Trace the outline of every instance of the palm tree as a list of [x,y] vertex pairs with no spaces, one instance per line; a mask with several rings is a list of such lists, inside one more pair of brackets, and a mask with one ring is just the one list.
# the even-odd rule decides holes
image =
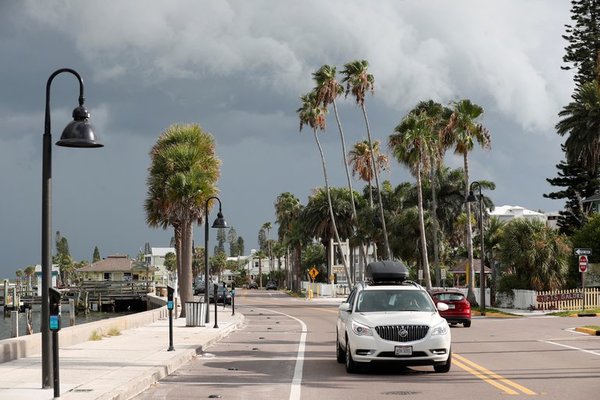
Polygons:
[[[290,280],[290,287],[295,291],[299,291],[300,267],[300,262],[302,242],[293,242],[294,232],[294,226],[298,224],[298,220],[303,207],[298,198],[288,191],[278,196],[275,203],[275,208],[276,222],[279,226],[278,231],[278,239],[286,246],[286,254],[291,247],[296,255],[292,264]],[[286,257],[286,265],[288,257]]]
[[431,129],[430,120],[426,113],[413,111],[406,116],[394,130],[394,134],[390,135],[389,140],[389,146],[397,160],[408,167],[415,178],[417,182],[417,187],[419,222],[421,242],[421,255],[425,281],[427,289],[431,289],[431,280],[427,250],[427,243],[424,218],[424,213],[422,187],[422,174],[427,174],[431,165],[431,158],[439,150],[439,137],[437,131]]
[[419,102],[415,109],[423,113],[427,116],[430,128],[435,133],[437,133],[438,137],[436,148],[432,149],[430,175],[431,197],[431,207],[433,227],[432,237],[433,247],[434,265],[436,276],[436,286],[441,287],[441,271],[439,255],[439,221],[437,215],[437,201],[438,171],[440,170],[444,155],[449,145],[445,139],[445,128],[451,115],[451,110],[432,100]]
[[345,139],[336,103],[336,98],[344,93],[344,87],[336,80],[336,68],[328,65],[323,65],[317,72],[313,73],[313,78],[317,84],[315,90],[319,104],[326,108],[331,104],[333,107],[337,125],[339,130],[342,150],[342,157],[347,179],[348,189],[351,195],[353,218],[357,221],[357,216],[353,190],[348,164],[346,157],[346,148]]
[[[357,103],[361,108],[365,122],[371,156],[371,161],[373,166],[377,165],[375,159],[375,155],[371,133],[365,105],[365,96],[368,91],[374,92],[374,76],[368,73],[368,62],[365,60],[358,60],[345,64],[342,73],[344,76],[342,82],[346,83],[346,96],[351,92]],[[389,244],[383,208],[381,196],[381,191],[377,169],[374,167],[373,172],[375,179],[378,196],[379,208],[383,232],[386,255],[384,256],[388,259],[392,259]]]
[[[374,178],[374,170],[380,171],[388,169],[389,163],[388,157],[380,152],[380,141],[373,142],[373,147],[374,155],[372,156],[368,140],[356,142],[348,154],[348,159],[352,166],[352,173],[354,178],[357,175],[362,180],[366,182],[368,186],[369,204],[373,208],[372,186],[372,182]],[[373,167],[372,159],[375,159],[375,167]]]
[[[453,112],[446,128],[446,133],[448,136],[448,142],[454,146],[454,152],[463,156],[464,172],[465,177],[464,198],[467,199],[469,192],[469,171],[468,154],[473,148],[476,141],[483,149],[489,149],[491,146],[491,140],[489,132],[483,125],[477,122],[484,112],[483,108],[467,99],[464,99],[453,103]],[[466,201],[466,218],[468,265],[469,270],[468,279],[468,290],[467,297],[472,304],[477,304],[474,293],[474,283],[473,254],[472,233],[471,212],[470,203]]]
[[272,228],[272,223],[270,222],[267,222],[263,223],[262,228],[266,233],[266,237],[265,246],[266,246],[267,256],[269,260],[269,267],[271,271],[273,267],[272,250],[272,244],[270,240],[269,239],[269,235],[270,231]]
[[[356,208],[353,188],[346,156],[346,146],[345,139],[336,103],[336,98],[344,93],[344,87],[336,80],[336,67],[327,65],[323,65],[312,75],[317,84],[315,90],[317,97],[317,102],[326,108],[331,104],[333,107],[337,125],[339,130],[343,162],[347,180],[348,189],[351,195],[352,215],[355,224],[358,225],[358,218]],[[360,248],[364,259],[364,249],[361,244]]]
[[505,225],[500,244],[502,262],[508,268],[502,280],[513,278],[511,282],[520,289],[539,290],[555,290],[561,288],[567,280],[569,263],[572,257],[572,250],[567,237],[548,227],[542,221],[519,218],[515,218]]
[[[215,184],[219,176],[220,162],[215,153],[214,139],[210,134],[205,132],[197,125],[179,125],[175,124],[162,133],[151,151],[151,162],[148,179],[148,194],[144,204],[148,226],[165,228],[170,225],[174,226],[179,280],[179,292],[183,303],[192,300],[192,237],[193,223],[203,221],[206,200],[218,193]],[[185,308],[183,306],[181,316],[185,316]]]
[[497,273],[496,262],[500,247],[500,242],[503,232],[504,225],[498,217],[491,217],[488,222],[488,226],[485,233],[485,248],[489,256],[489,262],[492,272],[490,287],[490,296],[491,306],[495,306],[496,282]]
[[597,81],[593,81],[584,84],[577,88],[573,96],[573,101],[566,106],[559,113],[561,119],[556,126],[557,132],[562,136],[569,134],[564,145],[567,159],[570,164],[575,165],[580,165],[586,169],[593,177],[597,174],[600,161],[600,120],[600,88]]
[[32,283],[32,278],[35,274],[35,266],[33,265],[29,265],[31,266],[27,266],[24,270],[24,273],[28,280],[28,289],[31,289]]
[[[335,239],[337,243],[341,243],[336,224],[332,205],[326,165],[324,154],[318,137],[317,130],[323,130],[325,127],[325,122],[326,110],[318,103],[316,94],[312,92],[301,97],[302,105],[297,111],[300,119],[300,131],[306,125],[310,126],[313,131],[313,135],[320,154],[325,183],[328,200],[329,211]],[[353,286],[347,261],[345,256],[341,253],[341,258],[343,262],[346,276],[350,288],[354,287]]]

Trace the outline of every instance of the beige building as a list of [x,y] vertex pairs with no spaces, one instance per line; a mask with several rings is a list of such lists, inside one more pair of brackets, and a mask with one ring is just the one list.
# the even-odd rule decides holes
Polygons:
[[140,263],[126,255],[112,255],[100,261],[91,264],[78,270],[78,274],[82,277],[83,281],[144,281],[153,280],[155,269],[151,267],[147,268],[145,263]]

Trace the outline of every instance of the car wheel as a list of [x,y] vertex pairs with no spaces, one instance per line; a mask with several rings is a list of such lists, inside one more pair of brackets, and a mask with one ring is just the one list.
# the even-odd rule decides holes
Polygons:
[[339,339],[336,334],[336,358],[338,363],[344,363],[346,358],[345,353],[342,349],[340,343],[339,344]]
[[346,340],[345,362],[346,372],[349,373],[353,373],[357,372],[357,365],[355,361],[353,360],[350,347],[348,340]]
[[451,365],[451,361],[452,355],[451,350],[448,357],[448,358],[446,362],[442,364],[438,364],[434,365],[434,371],[438,373],[446,373],[450,371]]
[[464,327],[467,328],[471,326],[471,321],[469,320],[470,321],[465,321],[463,324]]

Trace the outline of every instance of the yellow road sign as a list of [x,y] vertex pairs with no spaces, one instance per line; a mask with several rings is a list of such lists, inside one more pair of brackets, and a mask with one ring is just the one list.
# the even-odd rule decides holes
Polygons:
[[319,273],[319,271],[314,267],[313,267],[309,270],[309,274],[313,280],[314,280]]

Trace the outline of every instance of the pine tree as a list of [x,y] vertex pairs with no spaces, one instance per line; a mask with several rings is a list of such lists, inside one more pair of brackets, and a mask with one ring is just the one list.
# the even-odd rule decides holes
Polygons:
[[564,210],[559,212],[558,225],[561,233],[570,235],[583,226],[586,220],[586,214],[582,204],[582,200],[589,196],[593,195],[600,182],[597,178],[591,177],[585,169],[578,166],[569,164],[564,160],[555,166],[558,170],[558,177],[546,179],[549,184],[556,187],[562,187],[565,189],[558,191],[542,195],[546,198],[561,200],[566,200]]
[[565,49],[567,53],[563,56],[563,60],[567,65],[562,67],[562,69],[569,70],[575,70],[575,81],[578,86],[595,79],[597,74],[596,68],[596,64],[600,51],[600,23],[598,18],[600,17],[600,0],[572,0],[571,19],[574,23],[573,25],[565,25],[566,30],[566,34],[562,36],[569,44]]
[[97,246],[95,246],[93,254],[92,262],[95,263],[101,260],[101,256],[99,250]]
[[[600,0],[572,0],[571,18],[574,23],[566,26],[566,34],[561,37],[570,43],[565,48],[566,53],[563,57],[563,61],[567,64],[561,69],[570,70],[575,70],[575,79],[576,86],[573,99],[578,100],[576,95],[583,85],[594,81],[598,82],[600,55],[600,27],[598,19],[600,15]],[[547,198],[566,200],[564,211],[560,211],[558,224],[562,233],[570,234],[585,223],[585,214],[582,204],[582,200],[594,194],[598,187],[599,182],[597,174],[593,172],[594,168],[584,168],[567,160],[556,165],[559,177],[546,179],[553,186],[562,187],[566,189],[543,195]],[[568,104],[560,113],[564,118],[567,111]],[[562,151],[567,153],[567,148],[562,144]],[[567,128],[572,126],[570,120]],[[567,130],[563,134],[571,133]],[[580,124],[586,124],[585,120]]]

